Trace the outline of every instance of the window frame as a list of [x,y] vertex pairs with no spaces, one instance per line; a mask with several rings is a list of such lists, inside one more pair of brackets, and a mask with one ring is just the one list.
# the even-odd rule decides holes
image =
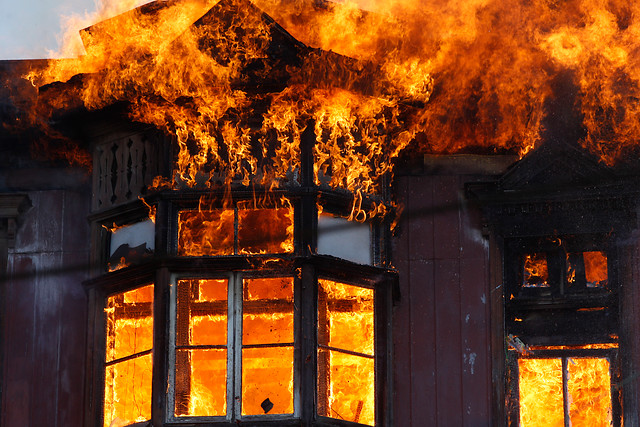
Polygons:
[[507,398],[509,403],[508,410],[509,426],[520,426],[519,373],[518,359],[562,359],[563,401],[564,405],[563,409],[565,424],[567,426],[568,406],[568,398],[565,394],[568,378],[565,374],[567,367],[567,360],[573,358],[586,358],[607,359],[609,363],[611,409],[612,427],[620,427],[622,418],[620,379],[620,370],[619,349],[615,348],[588,349],[584,348],[568,349],[537,349],[528,351],[527,354],[520,354],[517,350],[509,349],[507,353]]
[[[135,288],[144,283],[154,283],[154,334],[152,402],[152,426],[229,425],[235,420],[225,417],[172,417],[174,409],[167,393],[170,367],[171,305],[170,285],[176,278],[210,278],[221,277],[234,271],[263,276],[269,271],[276,275],[294,276],[294,415],[273,414],[239,417],[239,424],[283,426],[304,424],[318,426],[364,426],[362,424],[318,416],[315,402],[317,391],[317,289],[319,275],[338,282],[374,288],[375,348],[375,382],[376,426],[392,425],[392,371],[390,367],[392,303],[397,294],[398,279],[396,270],[385,267],[388,257],[387,222],[379,219],[367,221],[371,230],[372,265],[364,265],[326,255],[315,254],[318,203],[322,204],[325,212],[341,216],[348,215],[349,196],[338,192],[276,191],[274,197],[286,196],[294,209],[293,230],[294,251],[290,253],[211,256],[178,256],[178,215],[181,210],[197,209],[201,195],[216,197],[210,192],[168,190],[150,195],[143,201],[135,201],[123,206],[111,208],[91,216],[93,238],[92,269],[95,278],[85,282],[89,300],[89,330],[87,350],[87,363],[85,427],[102,426],[102,391],[104,384],[104,374],[101,370],[105,348],[103,310],[107,295]],[[109,250],[110,232],[101,225],[123,225],[148,219],[149,205],[155,208],[155,253],[136,264],[110,272],[106,271],[105,252]],[[234,200],[253,197],[254,191],[234,192]]]
[[[296,297],[297,279],[293,271],[281,270],[263,270],[257,271],[240,270],[209,274],[200,274],[192,272],[186,275],[179,272],[171,272],[169,284],[168,367],[168,383],[166,420],[171,423],[182,424],[187,423],[253,421],[264,421],[287,420],[300,417],[299,412],[300,390],[296,386],[299,382],[298,356],[299,350],[298,336],[296,332],[299,328],[299,310],[300,302]],[[176,355],[177,285],[178,281],[185,279],[202,279],[206,280],[227,279],[227,381],[226,390],[227,413],[223,416],[175,416],[175,378],[176,372],[175,359]],[[242,415],[242,351],[244,347],[242,342],[243,330],[243,284],[245,279],[260,278],[278,278],[280,277],[291,277],[293,281],[293,342],[291,346],[293,351],[293,362],[292,371],[294,388],[293,393],[293,414],[274,414]],[[239,395],[239,399],[234,398]]]

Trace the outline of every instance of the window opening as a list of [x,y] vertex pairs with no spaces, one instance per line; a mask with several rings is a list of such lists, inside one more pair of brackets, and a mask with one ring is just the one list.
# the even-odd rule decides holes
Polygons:
[[293,281],[293,277],[243,279],[242,334],[242,415],[254,415],[270,413],[283,414],[293,413],[293,359],[294,333]]
[[227,409],[227,324],[228,310],[227,303],[228,281],[224,279],[186,279],[177,281],[176,331],[175,380],[175,416],[225,416]]
[[104,395],[104,427],[124,426],[136,422],[151,419],[152,359],[153,337],[153,285],[148,285],[143,287],[113,295],[107,298],[107,303],[105,308],[106,328],[105,384]]
[[[175,329],[174,388],[174,417],[224,417],[229,419],[241,416],[253,416],[294,413],[294,324],[293,277],[245,277],[239,272],[225,278],[199,279],[178,279],[175,294],[176,307],[174,325]],[[242,396],[237,401],[232,396]]]
[[567,354],[559,357],[519,357],[517,365],[518,373],[519,425],[523,427],[532,426],[563,426],[567,425],[586,426],[612,426],[612,388],[610,358],[606,357],[590,357]]
[[178,214],[178,255],[187,256],[216,256],[240,254],[290,253],[294,251],[293,235],[293,208],[287,199],[284,207],[262,208],[256,208],[247,203],[238,202],[238,206],[234,208],[183,210]]
[[357,286],[319,278],[318,285],[318,415],[342,419],[374,426],[375,420],[375,404],[374,301],[374,290]]

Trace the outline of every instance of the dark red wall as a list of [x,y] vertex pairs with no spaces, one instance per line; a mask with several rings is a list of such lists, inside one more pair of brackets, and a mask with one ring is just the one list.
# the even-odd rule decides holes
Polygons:
[[395,426],[491,426],[491,369],[489,324],[490,306],[488,263],[488,242],[481,236],[479,212],[462,203],[464,182],[474,178],[460,175],[400,176],[397,188],[399,201],[404,204],[404,211],[394,243],[394,264],[400,275],[400,300],[394,308],[394,379],[395,397],[394,408]]
[[86,297],[81,282],[85,279],[89,257],[88,248],[90,239],[87,217],[90,204],[88,191],[51,190],[47,191],[31,191],[27,193],[32,206],[21,216],[14,247],[8,250],[7,267],[9,279],[3,283],[5,299],[2,303],[4,312],[3,338],[2,411],[1,426],[8,427],[28,426],[71,427],[81,425],[83,409],[83,385],[86,326]]

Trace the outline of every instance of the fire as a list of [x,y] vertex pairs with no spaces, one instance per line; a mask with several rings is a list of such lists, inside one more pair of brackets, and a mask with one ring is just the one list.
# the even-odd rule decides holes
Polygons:
[[104,426],[109,427],[113,425],[127,425],[137,421],[143,421],[151,418],[151,385],[152,365],[151,350],[153,346],[153,284],[140,288],[108,297],[105,312],[107,321],[105,371],[104,410]]
[[608,278],[607,255],[601,251],[590,251],[583,253],[587,286],[594,287],[606,285]]
[[318,320],[319,326],[318,367],[318,411],[320,415],[348,420],[370,425],[375,424],[374,328],[373,303],[373,290],[327,280],[319,279]]
[[[201,198],[198,210],[184,210],[179,213],[178,224],[179,228],[178,237],[178,254],[188,256],[206,256],[246,254],[287,253],[293,252],[293,205],[284,197],[276,202],[251,200],[247,201],[238,201],[236,210],[231,203],[226,203],[226,207],[218,208],[204,206],[205,201]],[[265,204],[275,204],[275,207],[259,207]]]
[[[226,416],[227,401],[227,299],[228,285],[226,279],[191,279],[178,281],[176,352],[175,416]],[[191,349],[187,346],[201,346],[196,349]]]
[[526,254],[524,261],[524,278],[523,287],[550,287],[548,280],[549,278],[546,255],[544,253]]
[[[569,417],[571,425],[609,426],[611,422],[611,382],[608,359],[602,358],[571,357],[566,359],[563,368],[563,360],[559,358],[520,358],[518,362],[519,372],[520,426],[565,426],[565,416]],[[568,403],[568,414],[565,413],[565,399]]]
[[528,359],[522,358],[518,360],[519,374],[519,380],[520,426],[564,426],[562,363],[561,359]]
[[[245,279],[243,285],[242,370],[242,415],[255,415],[267,413],[293,413],[293,328],[294,318],[293,295],[293,277],[265,278]],[[267,398],[272,407],[267,404]]]

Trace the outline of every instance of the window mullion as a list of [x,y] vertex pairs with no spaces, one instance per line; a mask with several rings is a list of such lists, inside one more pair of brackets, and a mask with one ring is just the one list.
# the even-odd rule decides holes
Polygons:
[[564,423],[565,427],[571,427],[570,416],[570,406],[569,397],[568,382],[569,378],[568,369],[568,358],[563,356],[562,361],[562,373],[563,395]]
[[230,295],[230,315],[229,330],[228,334],[229,338],[230,353],[231,355],[229,359],[230,363],[229,371],[232,373],[228,382],[228,389],[233,400],[232,413],[234,419],[239,419],[241,415],[242,366],[242,304],[243,300],[242,295],[242,275],[239,273],[234,273],[230,279],[231,283],[229,288],[233,295]]

